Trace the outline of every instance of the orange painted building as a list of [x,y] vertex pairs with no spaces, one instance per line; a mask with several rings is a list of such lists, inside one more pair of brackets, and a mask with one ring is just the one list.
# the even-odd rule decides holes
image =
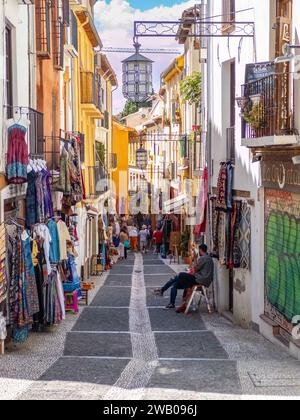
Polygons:
[[[50,2],[46,0],[38,0],[35,2],[36,22],[36,38],[37,58],[36,62],[37,98],[37,110],[44,114],[44,129],[45,143],[44,147],[47,161],[57,161],[59,158],[59,152],[60,118],[61,103],[60,102],[60,88],[61,72],[63,69],[63,64],[62,60],[66,28],[64,20],[64,16],[61,16],[60,1],[56,0]],[[56,151],[53,156],[51,151]]]

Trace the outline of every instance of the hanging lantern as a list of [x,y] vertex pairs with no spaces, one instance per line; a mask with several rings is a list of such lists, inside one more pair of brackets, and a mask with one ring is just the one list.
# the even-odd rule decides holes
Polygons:
[[153,61],[142,55],[141,55],[139,51],[141,46],[138,42],[135,42],[134,45],[136,51],[135,54],[123,61],[123,94],[125,98],[132,101],[132,102],[139,103],[145,102],[149,96],[153,94],[152,69]]
[[148,164],[148,153],[146,149],[141,146],[136,152],[136,163],[137,167],[143,170],[144,170],[147,168]]

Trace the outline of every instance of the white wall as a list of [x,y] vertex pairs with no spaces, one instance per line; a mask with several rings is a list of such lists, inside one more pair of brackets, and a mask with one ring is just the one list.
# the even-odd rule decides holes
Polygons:
[[[255,39],[247,38],[231,38],[228,42],[228,37],[210,39],[209,43],[208,72],[209,85],[208,104],[210,118],[212,155],[212,186],[216,188],[220,164],[226,157],[226,129],[230,127],[230,63],[235,59],[236,67],[236,95],[241,96],[241,88],[245,80],[245,66],[249,63],[269,61],[275,53],[270,49],[271,43],[270,27],[274,24],[271,18],[271,9],[275,2],[268,0],[236,0],[236,10],[252,9],[245,12],[236,14],[236,21],[255,21]],[[241,127],[240,110],[236,105],[236,160],[234,190],[249,191],[255,204],[252,208],[251,271],[241,270],[235,270],[234,293],[234,317],[236,322],[246,327],[251,325],[252,322],[259,324],[260,316],[264,311],[264,260],[263,256],[264,230],[264,208],[263,193],[260,188],[260,163],[252,163],[251,152],[246,148],[241,146]],[[227,271],[219,267],[217,271],[218,291],[221,312],[229,309],[229,291],[227,285],[223,283],[229,281]],[[209,16],[222,15],[222,2],[210,1]]]
[[[13,48],[13,70],[14,88],[13,93],[14,101],[14,105],[35,108],[36,104],[35,99],[36,88],[35,75],[35,67],[34,44],[35,34],[34,11],[34,6],[19,5],[17,0],[9,0],[0,4],[0,55],[1,59],[0,66],[0,124],[3,129],[1,137],[1,143],[0,171],[4,172],[5,168],[6,139],[6,132],[4,122],[6,119],[6,110],[2,107],[7,104],[4,95],[5,63],[5,24],[8,23],[12,28],[13,34],[12,50]],[[29,63],[29,51],[31,54],[31,59]]]

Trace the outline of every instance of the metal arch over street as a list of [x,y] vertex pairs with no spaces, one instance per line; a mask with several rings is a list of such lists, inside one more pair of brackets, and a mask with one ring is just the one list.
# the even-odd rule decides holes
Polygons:
[[253,21],[245,22],[236,22],[232,21],[228,22],[224,22],[205,21],[198,18],[194,18],[190,19],[173,21],[134,21],[134,38],[145,37],[171,37],[180,38],[180,29],[186,32],[185,36],[195,38],[203,37],[204,38],[219,37],[242,38],[254,38],[255,32],[255,25]]

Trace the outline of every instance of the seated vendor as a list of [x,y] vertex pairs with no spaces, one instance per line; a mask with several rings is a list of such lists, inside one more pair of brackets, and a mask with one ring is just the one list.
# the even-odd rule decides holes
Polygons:
[[204,244],[199,246],[199,251],[200,255],[194,268],[194,274],[185,273],[181,273],[174,278],[171,279],[165,286],[160,289],[155,289],[155,294],[162,296],[168,289],[172,287],[171,292],[171,297],[170,302],[165,309],[168,310],[175,309],[176,298],[178,290],[184,290],[189,289],[195,286],[204,286],[207,288],[209,288],[213,281],[214,273],[214,264],[213,259],[207,254],[208,247]]

